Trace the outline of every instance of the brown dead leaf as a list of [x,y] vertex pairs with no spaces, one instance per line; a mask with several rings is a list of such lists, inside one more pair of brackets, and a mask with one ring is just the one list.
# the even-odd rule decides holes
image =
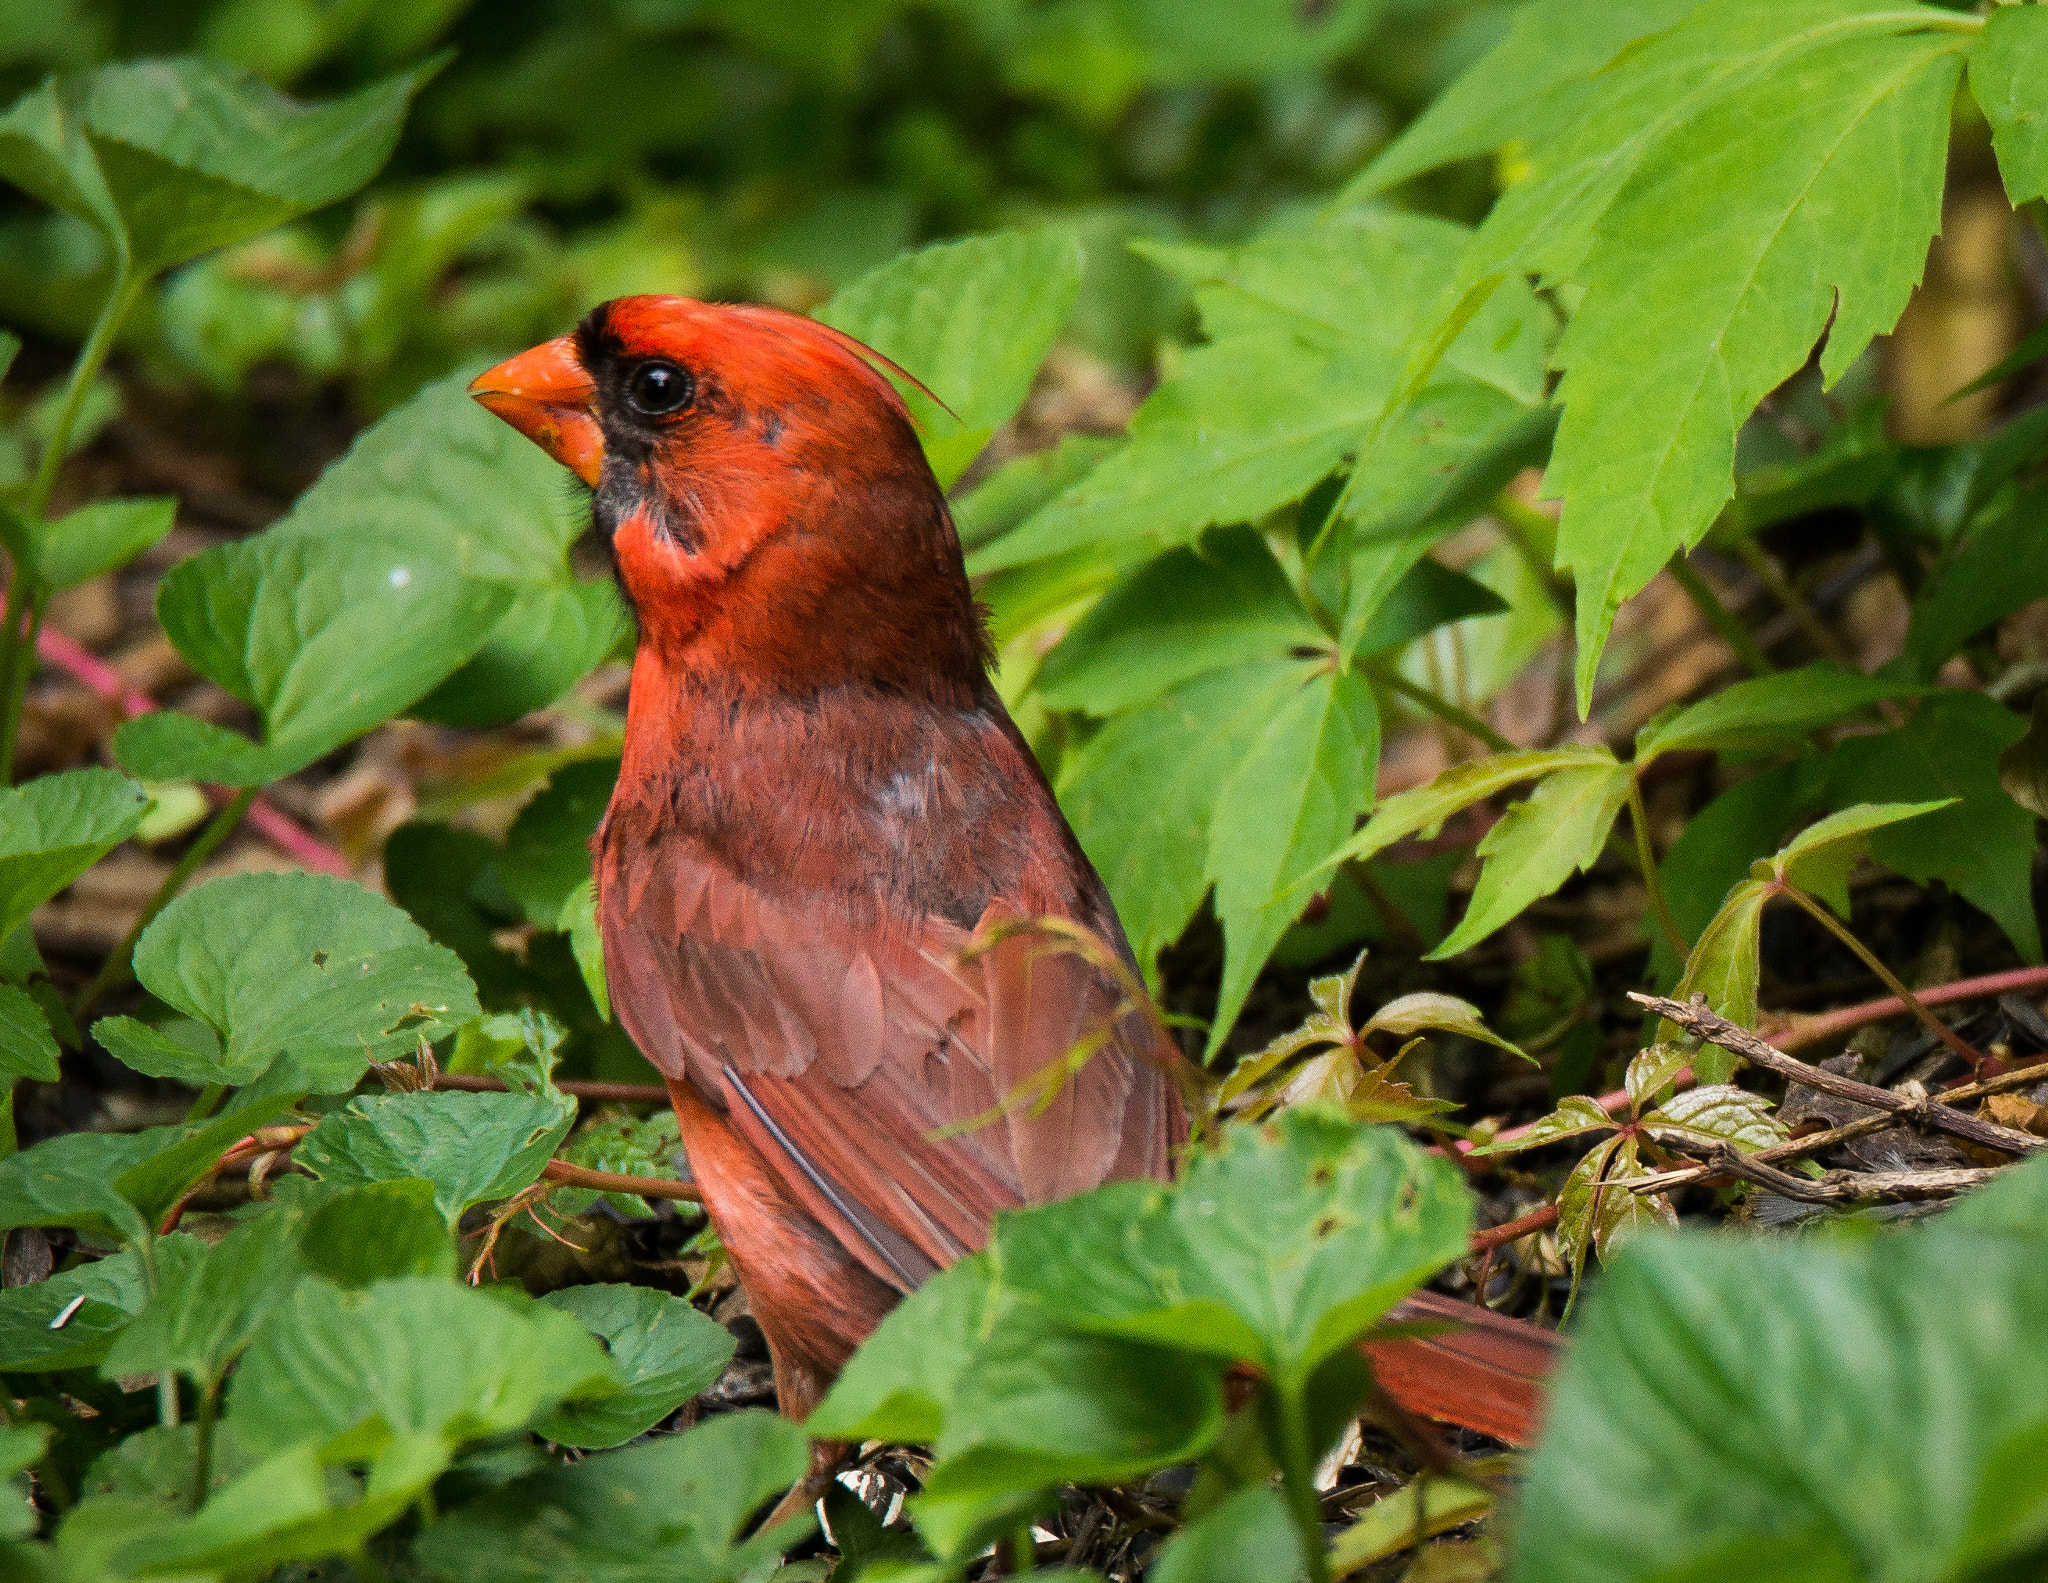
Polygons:
[[2008,1128],[2048,1138],[2048,1105],[2038,1104],[2024,1094],[2008,1093],[1989,1096],[1982,1103],[1980,1114],[1983,1118]]

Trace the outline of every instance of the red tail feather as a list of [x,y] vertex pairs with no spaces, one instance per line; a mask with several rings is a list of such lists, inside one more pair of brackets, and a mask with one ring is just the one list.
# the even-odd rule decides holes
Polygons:
[[1369,1344],[1364,1348],[1384,1389],[1398,1405],[1420,1416],[1474,1429],[1512,1445],[1527,1446],[1539,1432],[1545,1387],[1563,1352],[1564,1340],[1553,1331],[1434,1293],[1421,1292],[1398,1305],[1389,1317],[1394,1321],[1449,1321],[1460,1328],[1437,1336]]

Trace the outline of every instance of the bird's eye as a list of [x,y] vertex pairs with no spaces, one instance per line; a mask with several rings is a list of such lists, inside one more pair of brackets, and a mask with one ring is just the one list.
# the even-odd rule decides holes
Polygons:
[[639,365],[629,376],[626,392],[628,403],[635,412],[645,416],[662,416],[674,413],[687,404],[693,394],[693,383],[688,373],[672,363],[651,361]]

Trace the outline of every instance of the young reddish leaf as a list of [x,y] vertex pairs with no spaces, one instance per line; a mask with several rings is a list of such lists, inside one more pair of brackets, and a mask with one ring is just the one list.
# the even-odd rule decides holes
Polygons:
[[1647,1103],[1682,1070],[1692,1062],[1693,1056],[1678,1044],[1658,1043],[1644,1050],[1630,1062],[1625,1075],[1625,1086],[1632,1112],[1639,1115]]
[[1514,1139],[1481,1145],[1472,1151],[1474,1155],[1507,1154],[1544,1146],[1564,1139],[1601,1131],[1615,1131],[1619,1125],[1594,1099],[1580,1094],[1564,1098],[1555,1111],[1537,1121]]

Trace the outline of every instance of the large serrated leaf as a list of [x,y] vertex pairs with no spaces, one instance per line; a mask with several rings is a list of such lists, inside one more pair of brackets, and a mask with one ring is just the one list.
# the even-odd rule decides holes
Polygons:
[[2007,194],[2015,207],[2048,195],[2048,14],[2035,7],[2008,6],[1995,8],[1986,21],[1984,33],[1970,57],[1970,90],[1989,123]]
[[[1825,373],[1836,379],[1875,335],[1891,329],[1918,279],[1939,218],[1949,111],[1961,69],[1963,41],[1953,32],[1883,36],[1839,26],[1841,6],[1777,7],[1772,33],[1752,44],[1755,64],[1672,128],[1607,207],[1578,277],[1587,292],[1558,349],[1564,411],[1545,488],[1565,500],[1556,556],[1578,584],[1578,694],[1585,710],[1613,614],[1678,551],[1695,545],[1732,494],[1735,429],[1763,397],[1798,370],[1826,329]],[[1694,23],[1655,40],[1618,78],[1628,79],[1661,45],[1688,48]],[[1643,304],[1657,304],[1657,332],[1644,335]],[[1698,22],[1716,35],[1731,22]],[[1795,53],[1787,39],[1813,40]]]
[[1082,278],[1079,251],[1073,236],[1057,230],[1004,233],[941,244],[899,257],[848,286],[819,311],[819,317],[889,358],[953,410],[950,415],[913,386],[904,395],[922,428],[924,447],[942,486],[951,486],[993,435],[1021,406],[1039,367],[1073,309]]

